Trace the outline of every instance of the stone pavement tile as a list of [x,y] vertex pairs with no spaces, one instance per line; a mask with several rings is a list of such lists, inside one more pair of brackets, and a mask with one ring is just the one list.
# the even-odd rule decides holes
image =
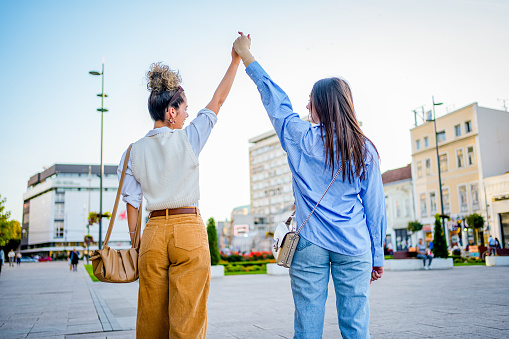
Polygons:
[[425,335],[423,336],[419,334],[413,332],[407,331],[397,331],[399,332],[385,333],[383,334],[371,333],[371,338],[374,339],[399,339],[420,338],[432,338],[437,339],[441,337],[433,337]]
[[69,325],[68,324],[66,333],[70,334],[79,333],[95,332],[102,331],[103,329],[100,323],[95,323],[93,324],[83,324]]
[[97,333],[93,333],[73,334],[68,334],[64,337],[67,339],[106,339],[107,337],[107,333],[110,333],[108,332],[98,332]]
[[[280,339],[285,337],[283,337],[275,331],[271,330],[265,330],[257,328],[253,326],[246,326],[241,329],[230,329],[227,333],[235,338],[244,339],[248,338],[251,339]],[[292,336],[290,335],[286,338],[291,338]]]
[[4,330],[0,329],[0,339],[17,339],[26,338],[29,332],[29,330],[9,329]]
[[25,338],[30,339],[65,339],[66,336],[64,335],[58,335],[52,336],[54,335],[48,335],[44,333],[29,333],[27,337]]

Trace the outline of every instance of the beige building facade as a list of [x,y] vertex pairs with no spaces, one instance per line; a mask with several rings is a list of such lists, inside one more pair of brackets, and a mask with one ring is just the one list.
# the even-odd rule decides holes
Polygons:
[[[481,107],[474,103],[440,117],[436,118],[436,139],[433,122],[428,122],[411,129],[412,154],[412,173],[414,187],[416,216],[424,225],[424,230],[427,240],[431,239],[435,213],[441,213],[441,205],[438,175],[438,164],[441,171],[442,190],[444,214],[449,215],[452,220],[448,225],[448,245],[464,245],[473,238],[471,229],[457,227],[458,223],[464,226],[464,219],[468,214],[477,213],[487,217],[486,209],[487,201],[484,191],[484,178],[500,175],[509,170],[509,112],[502,111]],[[437,138],[439,159],[435,147]]]

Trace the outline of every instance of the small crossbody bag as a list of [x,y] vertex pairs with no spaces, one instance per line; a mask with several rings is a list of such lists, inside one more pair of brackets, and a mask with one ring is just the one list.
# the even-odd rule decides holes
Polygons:
[[277,265],[290,268],[296,248],[300,239],[300,233],[302,229],[316,209],[323,198],[338,176],[342,169],[342,165],[335,175],[320,199],[315,206],[306,219],[301,225],[298,230],[295,230],[293,226],[294,224],[295,212],[288,218],[286,222],[281,222],[277,227],[274,233],[272,251],[277,264]]

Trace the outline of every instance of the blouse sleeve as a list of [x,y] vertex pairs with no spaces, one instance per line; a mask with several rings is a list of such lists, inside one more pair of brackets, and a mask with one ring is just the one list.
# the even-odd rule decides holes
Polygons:
[[[141,201],[142,197],[142,193],[141,186],[137,180],[134,177],[132,173],[132,155],[131,153],[128,162],[125,178],[121,192],[123,202],[128,203],[134,207],[139,208]],[[123,154],[119,165],[117,169],[117,174],[119,182],[120,182],[125,159],[127,150]]]

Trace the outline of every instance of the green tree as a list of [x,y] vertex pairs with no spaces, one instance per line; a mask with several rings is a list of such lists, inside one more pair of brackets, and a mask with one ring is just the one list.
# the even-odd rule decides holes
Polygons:
[[481,245],[484,245],[484,240],[482,236],[479,236],[479,231],[484,225],[484,218],[480,215],[476,213],[472,213],[474,214],[467,215],[465,219],[469,228],[473,228],[474,238],[474,242],[477,246],[478,243],[480,238]]
[[207,224],[207,230],[209,246],[211,261],[211,265],[216,265],[219,263],[220,259],[220,255],[218,247],[217,233],[214,218],[209,218]]
[[6,246],[11,240],[18,241],[21,239],[21,227],[19,222],[15,220],[8,220],[11,215],[11,211],[5,211],[5,206],[6,198],[2,198],[0,194],[0,247]]
[[407,230],[412,232],[414,233],[419,231],[422,230],[423,226],[420,222],[416,221],[409,221],[408,224]]
[[448,258],[448,251],[447,244],[444,232],[442,228],[441,219],[441,215],[437,213],[435,216],[435,222],[434,233],[433,246],[432,251],[435,257],[440,258]]

